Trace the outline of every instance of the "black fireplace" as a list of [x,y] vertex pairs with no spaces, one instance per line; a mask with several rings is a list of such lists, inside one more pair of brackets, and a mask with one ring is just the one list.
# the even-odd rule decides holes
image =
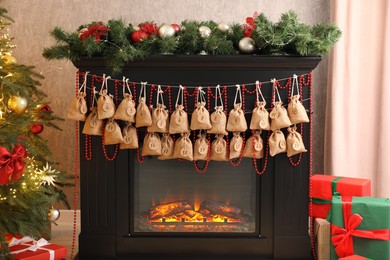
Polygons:
[[[231,257],[237,259],[309,259],[311,254],[310,240],[308,234],[308,194],[310,167],[310,124],[303,124],[303,138],[308,152],[303,154],[298,165],[294,167],[284,154],[268,157],[266,169],[262,175],[257,174],[251,158],[243,158],[241,163],[211,161],[205,174],[198,173],[193,162],[182,160],[159,160],[155,157],[140,158],[135,150],[116,150],[114,146],[106,146],[103,153],[101,137],[86,137],[80,133],[81,233],[79,237],[79,259],[113,258],[128,259],[219,259]],[[155,56],[143,61],[127,63],[121,75],[111,76],[120,79],[125,76],[136,82],[147,81],[151,83],[211,87],[221,84],[251,83],[257,81],[268,81],[272,78],[282,79],[310,72],[321,61],[319,57],[238,56]],[[111,73],[102,59],[86,59],[75,63],[77,69],[99,75]],[[255,96],[247,94],[245,112],[252,112]],[[269,105],[272,96],[271,85],[261,88]],[[305,107],[309,109],[309,87],[304,87],[302,93]],[[232,108],[235,90],[228,88],[228,111]],[[92,159],[89,153],[85,158],[85,142],[92,147]],[[287,102],[288,89],[280,89],[283,102]],[[110,93],[115,93],[118,84],[111,81],[109,85]],[[256,160],[259,172],[264,168],[265,159]],[[188,97],[188,109],[193,107],[194,97]],[[264,130],[262,137],[265,144],[269,134]],[[145,133],[142,128],[139,133],[140,144]],[[204,167],[204,161],[195,165],[200,168]],[[251,113],[247,113],[246,118],[249,124]],[[176,98],[175,90],[171,95]],[[298,161],[298,155],[292,159]],[[250,137],[249,130],[245,135]],[[155,94],[151,100],[155,102]]]

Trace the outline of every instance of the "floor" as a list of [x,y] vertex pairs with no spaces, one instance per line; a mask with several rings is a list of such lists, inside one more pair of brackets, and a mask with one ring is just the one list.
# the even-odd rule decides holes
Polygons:
[[[61,214],[60,213],[60,218],[56,221],[57,225],[53,224],[51,226],[51,240],[48,242],[68,247],[68,255],[67,259],[71,259],[70,258],[72,247],[73,226],[73,222],[74,211],[72,210],[60,210]],[[74,256],[78,253],[78,235],[80,232],[80,212],[78,209],[77,213],[76,224],[76,240],[74,246]]]

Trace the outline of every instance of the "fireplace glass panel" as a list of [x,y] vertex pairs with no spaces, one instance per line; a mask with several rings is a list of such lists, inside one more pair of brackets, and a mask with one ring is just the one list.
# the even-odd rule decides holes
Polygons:
[[257,217],[259,206],[257,191],[258,183],[251,159],[243,158],[240,166],[234,167],[228,162],[210,162],[206,174],[200,174],[195,171],[193,162],[178,160],[170,160],[162,161],[154,158],[146,158],[144,163],[140,164],[136,163],[133,179],[134,194],[132,198],[134,223],[133,229],[134,233],[187,232],[232,233],[256,233]]

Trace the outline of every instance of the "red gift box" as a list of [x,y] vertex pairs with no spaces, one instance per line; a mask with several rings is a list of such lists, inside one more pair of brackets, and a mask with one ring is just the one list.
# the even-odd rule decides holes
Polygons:
[[33,242],[29,242],[17,245],[9,246],[10,252],[13,256],[15,260],[59,260],[65,259],[67,255],[67,249],[66,247],[54,244],[46,243],[42,246],[39,246],[39,240],[37,245],[33,247]]
[[339,260],[369,260],[370,258],[363,257],[363,256],[356,255],[352,255],[350,256],[339,258]]
[[317,174],[311,177],[312,192],[312,205],[310,205],[311,209],[309,213],[311,217],[322,218],[326,219],[328,214],[331,207],[331,203],[332,197],[334,193],[338,193],[342,196],[371,196],[371,181],[368,179],[363,179],[344,177],[333,176],[320,174]]

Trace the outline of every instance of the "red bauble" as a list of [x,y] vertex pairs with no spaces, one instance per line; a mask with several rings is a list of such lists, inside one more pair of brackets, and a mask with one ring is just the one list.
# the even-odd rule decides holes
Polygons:
[[38,107],[39,111],[43,112],[52,111],[52,108],[47,104],[40,104],[42,105],[38,105]]
[[171,24],[171,25],[174,29],[176,33],[180,32],[181,29],[179,25],[177,24]]
[[147,39],[149,35],[146,32],[140,30],[133,32],[131,35],[131,37],[132,41],[137,43],[143,41],[141,40]]
[[30,126],[30,131],[34,134],[39,134],[44,130],[44,126],[43,125],[38,123],[35,123]]

